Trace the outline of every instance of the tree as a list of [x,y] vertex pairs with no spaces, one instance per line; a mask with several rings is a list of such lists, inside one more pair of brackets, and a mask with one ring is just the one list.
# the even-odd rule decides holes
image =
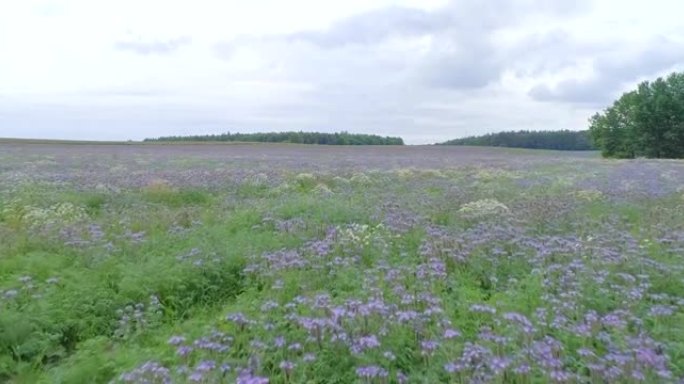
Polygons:
[[608,108],[590,118],[590,135],[596,146],[600,148],[604,157],[625,158],[643,157],[656,158],[684,158],[684,73],[674,73],[665,78],[659,78],[652,82],[642,82],[635,90],[625,93]]
[[571,131],[567,130],[551,131],[532,131],[522,130],[520,131],[510,131],[486,134],[481,136],[474,136],[451,140],[440,144],[443,145],[493,146],[502,147],[509,147],[539,149],[568,150],[591,150],[595,149],[590,141],[588,131]]
[[144,139],[145,142],[164,141],[222,141],[245,142],[281,142],[305,144],[344,145],[404,145],[403,139],[399,137],[382,137],[377,135],[359,134],[354,134],[343,131],[338,133],[305,132],[301,131],[297,132],[292,131],[288,132],[246,133],[231,133],[229,132],[217,135],[174,136]]

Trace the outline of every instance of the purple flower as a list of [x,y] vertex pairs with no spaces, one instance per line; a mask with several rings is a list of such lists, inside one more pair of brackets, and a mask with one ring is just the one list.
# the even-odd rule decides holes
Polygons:
[[173,345],[179,345],[185,342],[186,340],[186,338],[182,336],[173,336],[168,340],[168,344]]
[[244,314],[240,313],[233,313],[226,316],[226,320],[230,321],[240,326],[243,326],[251,324],[251,322]]
[[154,361],[148,361],[132,371],[124,373],[119,376],[119,381],[126,383],[145,383],[150,382],[168,384],[172,383],[169,369]]
[[440,343],[436,341],[432,340],[425,340],[421,342],[421,354],[425,356],[429,356],[433,354],[435,350],[439,347]]
[[531,372],[531,367],[527,364],[523,363],[514,368],[513,371],[514,373],[523,375],[528,373]]
[[652,307],[651,307],[649,311],[649,315],[655,317],[660,317],[671,316],[676,311],[676,307],[668,305],[656,305]]
[[372,366],[366,366],[360,367],[356,369],[356,374],[361,378],[371,379],[374,378],[383,378],[388,376],[390,374],[386,370],[380,367],[371,365]]
[[523,315],[518,313],[510,312],[503,315],[504,319],[517,324],[521,327],[524,333],[529,334],[534,333],[534,328],[531,322]]
[[181,357],[185,357],[189,355],[193,350],[194,349],[190,346],[179,346],[176,351],[177,355]]
[[279,364],[279,368],[289,374],[296,366],[296,364],[292,362],[288,361],[283,361]]
[[492,307],[488,305],[480,304],[474,304],[470,306],[470,311],[473,312],[479,313],[496,314],[497,311],[496,308]]
[[446,339],[452,339],[460,336],[461,335],[460,332],[457,331],[453,329],[446,329],[444,332],[443,337]]
[[282,348],[286,343],[285,338],[281,336],[277,336],[274,341],[274,345],[279,348]]
[[352,352],[356,354],[360,354],[366,350],[380,347],[381,344],[375,335],[361,337],[356,340],[351,347]]
[[549,373],[549,377],[555,382],[569,382],[573,377],[573,375],[567,372],[560,370],[554,370]]
[[196,367],[195,366],[196,371],[203,372],[207,372],[212,370],[216,368],[216,362],[211,360],[206,360],[199,363],[198,363]]
[[263,377],[255,376],[248,370],[243,370],[238,376],[236,380],[236,384],[269,384],[269,379]]
[[32,277],[28,276],[22,276],[18,278],[19,281],[25,284],[30,282],[32,281]]
[[189,381],[192,382],[200,382],[204,379],[203,374],[203,373],[199,371],[196,371],[194,372],[188,376]]
[[577,351],[579,355],[579,356],[586,357],[594,357],[596,356],[594,352],[586,348],[581,348]]
[[270,311],[279,307],[279,305],[277,302],[271,301],[267,301],[261,306],[261,310],[262,312],[266,312]]
[[452,374],[457,372],[460,371],[459,366],[457,363],[454,362],[450,362],[444,365],[444,370],[449,373],[453,373]]
[[510,358],[502,357],[492,357],[489,362],[489,365],[494,374],[498,375],[502,373],[510,366],[511,362],[512,362]]

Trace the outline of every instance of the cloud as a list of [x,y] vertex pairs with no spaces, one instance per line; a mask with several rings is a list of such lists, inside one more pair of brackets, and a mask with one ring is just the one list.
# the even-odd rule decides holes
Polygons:
[[286,39],[312,43],[324,48],[335,48],[352,44],[375,44],[390,38],[401,37],[413,37],[449,31],[460,40],[467,40],[478,38],[477,34],[490,34],[503,27],[514,25],[530,15],[562,15],[567,16],[587,10],[588,1],[581,1],[569,3],[552,0],[510,0],[489,4],[474,0],[451,1],[448,5],[429,11],[416,8],[393,6],[351,16],[341,20],[324,30],[300,32],[288,35]]
[[[367,67],[374,67],[373,76],[397,76],[396,71],[414,85],[440,89],[466,90],[482,88],[495,82],[514,61],[511,56],[520,53],[496,43],[496,34],[515,27],[534,16],[565,17],[586,11],[587,2],[583,1],[569,5],[549,0],[509,0],[492,5],[473,0],[463,0],[430,10],[393,6],[353,15],[342,19],[324,29],[302,31],[285,35],[263,36],[244,36],[216,44],[217,56],[225,60],[231,60],[245,47],[268,56],[275,51],[284,54],[276,60],[288,67],[306,67],[310,76],[318,76],[325,81],[330,78],[320,74],[344,68],[343,64],[364,61]],[[350,66],[344,73],[334,76],[354,82],[361,82],[369,78],[358,72],[358,66]],[[310,66],[311,61],[326,65]],[[297,64],[287,65],[290,60]],[[309,50],[301,45],[309,45]],[[333,57],[336,61],[326,59]]]
[[[109,126],[111,132],[136,137],[170,134],[273,130],[342,130],[402,135],[410,143],[437,141],[506,129],[582,129],[597,106],[637,83],[684,64],[684,31],[681,26],[682,3],[672,0],[657,0],[660,5],[616,0],[568,2],[553,0],[505,0],[493,2],[470,0],[427,0],[352,0],[338,3],[309,0],[238,2],[210,0],[199,6],[183,2],[170,5],[161,0],[146,2],[144,7],[134,0],[123,0],[104,7],[85,0],[38,0],[30,2],[12,2],[11,11],[0,13],[0,48],[7,60],[0,60],[0,132],[15,135],[50,133],[59,136],[98,135],[100,127]],[[57,4],[65,9],[36,10],[35,4]],[[163,63],[149,57],[163,56]],[[110,36],[121,37],[114,45]]]
[[624,91],[624,87],[643,79],[661,75],[674,69],[684,61],[684,44],[661,38],[657,38],[648,42],[643,46],[632,52],[633,48],[627,45],[614,47],[608,52],[594,52],[594,57],[591,74],[581,78],[571,78],[562,80],[555,85],[540,84],[533,87],[528,94],[536,100],[543,101],[558,101],[592,105],[602,105],[617,97],[619,92]]
[[408,37],[425,34],[441,30],[448,27],[450,23],[449,14],[441,11],[427,11],[413,8],[397,7],[390,7],[376,10],[347,18],[322,31],[308,31],[291,34],[285,38],[291,41],[305,41],[324,48],[337,48],[353,44],[377,44],[391,37]]
[[138,40],[134,41],[120,41],[115,43],[115,48],[119,50],[132,52],[143,55],[162,54],[169,54],[174,52],[183,46],[188,45],[192,42],[192,38],[185,36],[180,37],[168,40],[147,41],[147,42]]

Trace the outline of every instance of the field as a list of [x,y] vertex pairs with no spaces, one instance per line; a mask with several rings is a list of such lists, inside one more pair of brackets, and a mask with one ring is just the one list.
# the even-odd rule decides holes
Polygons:
[[286,145],[142,145],[0,142],[0,382],[19,383],[575,383],[682,383],[684,368],[684,161],[604,161],[592,152],[564,152],[458,147],[329,147]]

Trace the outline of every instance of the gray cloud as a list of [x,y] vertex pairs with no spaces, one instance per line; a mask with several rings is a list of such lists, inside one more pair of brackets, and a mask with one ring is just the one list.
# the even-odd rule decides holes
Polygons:
[[450,24],[451,18],[447,12],[429,12],[413,8],[395,7],[390,7],[369,12],[347,18],[335,24],[327,30],[321,31],[309,31],[292,34],[285,38],[291,41],[303,41],[315,44],[324,48],[334,48],[354,44],[375,44],[391,37],[403,37],[427,34],[447,28]]
[[[0,134],[66,137],[132,137],[230,131],[299,130],[369,132],[402,136],[410,143],[442,141],[456,137],[508,129],[581,129],[598,105],[613,98],[620,91],[684,63],[683,33],[675,18],[661,28],[666,11],[644,5],[620,7],[619,0],[588,10],[596,1],[566,2],[555,0],[505,0],[494,2],[455,0],[441,8],[426,10],[403,7],[390,7],[359,14],[334,22],[328,28],[270,35],[265,30],[296,30],[297,6],[292,4],[292,13],[284,12],[282,25],[260,27],[258,22],[271,23],[268,18],[221,31],[221,24],[188,26],[185,30],[197,40],[212,38],[210,33],[253,33],[220,42],[207,52],[203,43],[193,47],[193,66],[182,73],[159,71],[154,60],[142,62],[129,53],[97,58],[105,65],[124,66],[129,70],[114,79],[103,79],[90,72],[91,82],[80,81],[83,61],[78,55],[57,65],[42,78],[24,74],[35,86],[31,92],[7,70],[1,78],[12,80],[4,93],[0,89]],[[171,55],[191,43],[189,38],[147,40],[131,33],[113,46],[119,51],[143,55]],[[654,40],[640,48],[636,40],[652,38],[658,31],[674,40]],[[649,10],[633,27],[630,20]],[[579,78],[588,69],[593,71],[593,77]],[[182,57],[168,57],[169,63]],[[175,64],[188,65],[184,59]]]
[[[352,56],[357,54],[369,67],[376,66],[373,75],[387,75],[399,69],[408,81],[413,81],[418,86],[463,90],[482,88],[498,80],[503,72],[512,65],[511,56],[519,53],[496,45],[494,37],[497,32],[514,27],[533,15],[571,15],[586,11],[588,2],[580,1],[570,5],[549,0],[510,0],[493,4],[472,0],[462,0],[432,11],[403,7],[388,7],[352,16],[333,24],[326,30],[306,31],[283,36],[259,37],[244,36],[238,39],[217,44],[216,51],[219,57],[228,60],[243,46],[249,47],[260,46],[269,50],[282,51],[277,46],[286,44],[291,50],[307,55],[298,57],[285,53],[286,57],[311,70],[306,73],[326,80],[330,78],[321,74],[336,70],[345,72],[336,77],[358,82],[371,79],[352,66],[345,71],[343,64],[357,62]],[[392,40],[398,38],[407,45],[401,56],[395,54],[396,47],[386,47]],[[326,62],[320,57],[336,57],[337,62],[328,61],[329,66],[309,66],[310,62]],[[409,42],[426,37],[430,41],[426,46],[416,47]],[[308,50],[296,47],[301,44],[310,45],[314,48]],[[549,45],[554,42],[538,42]]]
[[559,29],[554,29],[549,31],[531,33],[524,36],[507,49],[507,68],[513,70],[515,74],[521,77],[533,77],[547,73],[555,73],[567,68],[576,66],[579,59],[611,47],[596,43],[581,42],[574,39],[567,30]]
[[132,52],[143,55],[160,54],[169,54],[177,50],[182,47],[191,43],[191,38],[186,36],[180,37],[164,41],[151,41],[147,42],[138,40],[136,41],[120,41],[115,43],[115,48],[119,50]]
[[684,63],[684,44],[675,43],[666,39],[657,39],[652,41],[645,47],[632,54],[624,54],[620,52],[631,48],[627,46],[614,47],[611,51],[598,55],[593,64],[593,76],[583,79],[570,79],[564,80],[553,86],[543,84],[533,87],[529,93],[534,99],[542,101],[560,101],[594,105],[602,105],[614,99],[624,86],[635,82],[645,77],[652,77],[673,69],[679,64]]
[[479,35],[488,35],[503,27],[514,25],[526,17],[536,14],[562,15],[567,16],[587,10],[588,1],[560,2],[553,0],[512,0],[490,3],[473,0],[460,0],[432,11],[403,7],[388,7],[349,17],[334,24],[327,30],[301,32],[289,35],[287,39],[295,41],[305,41],[326,48],[333,48],[353,44],[375,44],[392,37],[412,37],[449,31],[460,41],[475,39],[481,39]]

